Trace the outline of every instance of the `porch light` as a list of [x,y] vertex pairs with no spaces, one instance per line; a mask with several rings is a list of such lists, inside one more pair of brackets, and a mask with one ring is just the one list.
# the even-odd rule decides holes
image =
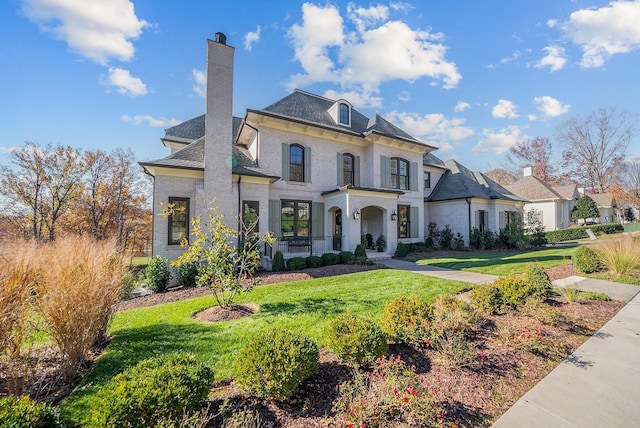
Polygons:
[[397,219],[397,215],[394,209],[391,214],[391,219],[392,221],[396,221]]
[[359,209],[356,209],[353,214],[354,221],[355,220],[359,220],[360,218],[360,213]]

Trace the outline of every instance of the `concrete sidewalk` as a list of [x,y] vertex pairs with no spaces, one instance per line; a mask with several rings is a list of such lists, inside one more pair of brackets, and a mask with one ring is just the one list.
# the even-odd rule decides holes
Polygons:
[[[612,298],[628,302],[626,306],[571,355],[521,398],[492,425],[497,428],[528,427],[535,428],[603,428],[640,426],[640,293],[640,287],[587,278],[573,276],[562,280],[554,281],[554,285],[562,287],[573,287],[586,291],[603,292]],[[402,269],[430,276],[479,284],[494,281],[497,276],[458,271],[392,259],[377,262],[394,269]]]
[[478,273],[462,271],[428,265],[419,265],[413,262],[395,259],[389,259],[385,260],[379,260],[375,263],[394,269],[410,271],[428,276],[451,280],[466,282],[474,284],[481,284],[495,281],[498,277],[494,275],[490,275]]

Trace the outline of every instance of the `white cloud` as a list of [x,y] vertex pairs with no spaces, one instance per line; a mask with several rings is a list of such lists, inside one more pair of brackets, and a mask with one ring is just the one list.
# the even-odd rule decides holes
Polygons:
[[147,94],[147,89],[145,84],[139,78],[131,76],[130,72],[127,70],[119,68],[109,68],[108,70],[109,74],[107,78],[101,78],[100,83],[104,86],[111,87],[115,87],[118,93],[129,96],[134,97]]
[[111,0],[107,1],[99,0],[24,0],[22,11],[32,22],[38,25],[42,31],[51,32],[59,39],[65,41],[71,50],[102,65],[107,65],[110,58],[114,58],[123,61],[129,61],[134,57],[135,49],[131,41],[138,38],[144,28],[150,25],[144,20],[140,19],[136,16],[133,3],[129,0]]
[[351,91],[342,91],[328,90],[324,92],[324,97],[336,100],[341,99],[345,99],[347,100],[356,107],[361,108],[363,107],[368,108],[378,108],[382,107],[382,98],[375,95],[379,92],[377,90],[373,91],[366,88],[358,88],[357,90]]
[[7,147],[1,146],[0,147],[0,154],[9,154],[20,149],[20,147],[16,146]]
[[152,127],[169,127],[174,126],[182,122],[176,119],[155,118],[150,115],[136,115],[134,116],[124,115],[120,117],[123,121],[132,123],[135,125],[140,125],[145,122]]
[[244,42],[244,49],[251,52],[253,44],[256,43],[260,41],[260,36],[261,28],[258,24],[256,31],[246,33],[245,35]]
[[499,99],[498,103],[492,109],[492,114],[494,118],[504,118],[513,119],[519,117],[516,106],[510,101],[502,99]]
[[470,104],[466,102],[460,101],[455,105],[454,110],[456,112],[462,112],[467,109],[470,108]]
[[394,10],[395,11],[402,11],[407,12],[415,7],[409,3],[399,1],[397,2],[390,2],[389,4],[390,8]]
[[440,147],[441,150],[446,147],[451,148],[453,143],[463,140],[474,134],[473,129],[465,125],[465,120],[458,118],[448,118],[441,114],[427,114],[422,116],[417,113],[393,111],[384,115],[386,118],[396,124],[402,129],[426,143]]
[[572,13],[568,21],[563,24],[562,28],[570,40],[581,47],[583,51],[581,66],[585,68],[600,67],[615,54],[627,53],[640,48],[640,0],[633,1],[611,1],[608,6],[597,9],[582,9]]
[[472,149],[472,152],[477,153],[492,153],[501,154],[520,141],[527,138],[525,135],[521,135],[520,127],[514,126],[509,126],[496,132],[488,129],[483,130],[483,134],[484,138]]
[[194,83],[192,88],[197,95],[203,98],[206,98],[206,72],[202,70],[192,69],[192,76]]
[[549,19],[546,24],[549,28],[553,28],[557,26],[558,25],[558,21],[555,19]]
[[398,96],[398,98],[400,101],[407,102],[411,100],[411,93],[408,91],[402,91]]
[[547,117],[555,117],[559,116],[568,112],[571,106],[570,105],[561,103],[560,101],[552,97],[548,96],[544,96],[540,97],[534,97],[533,102],[537,105],[537,109],[541,112]]
[[[423,77],[431,78],[432,84],[439,84],[446,88],[454,88],[462,78],[454,63],[446,60],[447,47],[442,42],[444,38],[441,33],[432,33],[427,30],[413,30],[403,22],[388,20],[389,8],[382,6],[363,8],[349,4],[347,12],[348,23],[354,22],[354,31],[349,31],[337,7],[332,5],[322,6],[306,3],[302,7],[302,22],[294,24],[288,32],[294,48],[294,57],[301,65],[303,72],[289,77],[289,89],[308,85],[318,82],[328,82],[340,85],[343,91],[357,93],[361,99],[370,94],[378,94],[380,83],[398,79],[412,82]],[[369,101],[370,106],[377,101]]]
[[538,61],[535,65],[536,68],[543,68],[548,66],[551,72],[557,71],[563,68],[567,62],[566,53],[564,48],[559,46],[548,46],[542,49],[546,52],[546,55]]

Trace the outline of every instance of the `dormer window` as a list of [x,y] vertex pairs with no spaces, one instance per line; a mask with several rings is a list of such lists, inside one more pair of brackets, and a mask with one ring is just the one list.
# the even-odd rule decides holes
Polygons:
[[339,125],[347,127],[351,127],[351,121],[352,105],[346,100],[342,99],[337,101],[329,108],[328,112],[335,123]]
[[344,103],[340,103],[339,106],[339,123],[343,125],[349,126],[350,124],[350,109],[348,105]]

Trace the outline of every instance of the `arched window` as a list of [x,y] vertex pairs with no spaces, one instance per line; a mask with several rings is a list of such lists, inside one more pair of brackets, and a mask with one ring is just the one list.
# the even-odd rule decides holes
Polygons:
[[289,147],[289,180],[292,181],[305,182],[304,171],[304,149],[301,145],[294,144]]
[[340,103],[339,106],[339,123],[345,125],[349,125],[350,123],[350,110],[348,105],[344,103]]
[[354,156],[350,154],[343,154],[343,185],[348,185],[352,186],[355,184],[354,179],[354,174],[355,170],[354,166],[355,160]]
[[403,159],[399,158],[392,158],[390,163],[391,179],[391,187],[396,189],[407,190],[409,189],[409,162]]

